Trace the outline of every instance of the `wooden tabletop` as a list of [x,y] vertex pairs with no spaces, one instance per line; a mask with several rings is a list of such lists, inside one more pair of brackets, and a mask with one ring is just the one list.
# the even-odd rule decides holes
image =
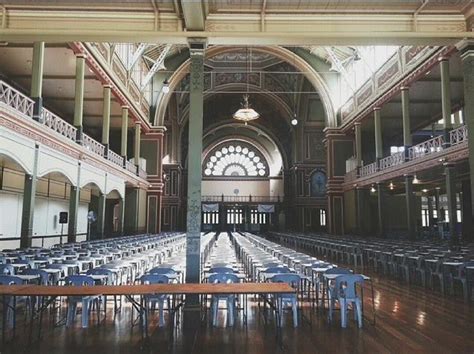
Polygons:
[[205,283],[201,284],[163,284],[141,285],[128,285],[110,286],[106,285],[84,286],[57,286],[23,285],[19,286],[13,285],[4,285],[0,286],[0,295],[31,296],[80,296],[103,295],[136,295],[159,294],[254,294],[281,293],[292,293],[296,291],[286,283],[245,283],[223,284],[214,284]]

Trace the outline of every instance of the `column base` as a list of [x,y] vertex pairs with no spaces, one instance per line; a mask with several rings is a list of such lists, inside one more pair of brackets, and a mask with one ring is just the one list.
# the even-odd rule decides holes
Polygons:
[[42,110],[43,112],[43,101],[42,97],[33,97],[34,104],[33,109],[33,120],[34,120],[40,123],[43,123]]

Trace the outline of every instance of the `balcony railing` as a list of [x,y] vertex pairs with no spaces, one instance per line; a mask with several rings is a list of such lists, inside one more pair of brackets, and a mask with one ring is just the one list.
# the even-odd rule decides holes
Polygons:
[[109,149],[108,151],[107,158],[108,160],[117,165],[123,167],[123,157],[113,151]]
[[105,146],[99,143],[86,134],[83,134],[82,139],[82,145],[91,152],[99,155],[103,157],[104,157],[105,150]]
[[438,136],[433,138],[411,147],[408,150],[408,156],[409,160],[413,160],[433,153],[442,151],[444,143],[445,143],[443,135]]
[[138,168],[138,173],[139,177],[145,179],[147,178],[147,175],[146,170],[145,172],[142,168]]
[[402,151],[403,152],[398,152],[384,158],[379,161],[379,170],[384,170],[389,168],[395,166],[402,164],[404,161],[404,152]]
[[360,176],[363,177],[374,173],[378,171],[378,167],[377,162],[375,162],[361,167],[360,170]]
[[358,177],[358,171],[357,167],[356,167],[345,174],[344,178],[344,182],[350,182],[357,179]]
[[69,139],[75,142],[76,140],[77,129],[53,113],[46,109],[42,109],[42,123],[49,128]]
[[[19,91],[4,82],[0,79],[0,105],[4,104],[29,117],[33,118],[34,101]],[[76,142],[77,129],[47,109],[43,108],[41,114],[41,124],[72,141]],[[96,141],[86,134],[82,134],[82,146],[89,151],[102,157],[105,157],[105,146]],[[121,167],[124,167],[123,158],[109,149],[107,155],[107,160]],[[137,168],[134,164],[127,161],[125,168],[137,176]],[[141,178],[147,178],[146,172],[140,169],[138,173]]]
[[468,134],[467,127],[466,125],[463,125],[459,127],[450,131],[450,145],[453,146],[466,142],[467,142],[468,138]]
[[201,198],[202,202],[229,202],[234,203],[243,202],[266,203],[276,203],[283,202],[283,197],[277,196],[255,196],[249,195],[245,196],[219,195],[213,195],[209,196],[202,196]]
[[34,102],[33,100],[7,84],[3,81],[0,80],[0,102],[1,102],[11,107],[27,116],[32,117],[33,115]]

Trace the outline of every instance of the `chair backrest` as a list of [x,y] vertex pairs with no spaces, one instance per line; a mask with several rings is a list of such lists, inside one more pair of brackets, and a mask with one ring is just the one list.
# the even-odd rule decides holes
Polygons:
[[271,268],[280,266],[282,264],[279,262],[268,262],[270,263],[265,263],[263,266],[266,268]]
[[212,267],[209,272],[212,273],[234,273],[234,272],[233,268],[229,267]]
[[237,275],[233,273],[214,273],[209,276],[208,281],[210,283],[218,284],[219,283],[235,283],[239,282],[239,279]]
[[301,277],[297,274],[293,273],[280,273],[282,274],[277,274],[273,276],[270,280],[272,281],[270,282],[281,283],[286,283],[295,288],[299,287],[301,281]]
[[336,267],[334,268],[329,269],[324,273],[329,274],[352,274],[351,270],[346,268]]
[[170,281],[166,274],[144,274],[140,279],[141,283],[144,284],[168,284]]
[[107,277],[107,285],[113,285],[115,282],[116,274],[110,270],[105,268],[92,268],[94,269],[90,269],[85,273],[88,275],[106,275]]
[[10,264],[1,264],[0,267],[0,274],[5,275],[14,275],[15,271],[14,272],[14,267]]
[[39,275],[40,277],[40,281],[41,285],[47,285],[49,281],[49,274],[43,270],[39,269],[24,269],[22,272],[22,274],[27,275]]
[[23,284],[23,280],[21,278],[11,275],[0,275],[0,285],[21,285]]
[[335,283],[336,297],[342,297],[348,299],[353,299],[357,297],[356,288],[356,284],[363,284],[364,280],[363,276],[358,274],[354,275],[350,274],[344,274],[339,276],[335,279],[336,285]]
[[156,275],[157,275],[164,274],[162,275],[171,274],[176,274],[176,270],[170,267],[158,267],[160,266],[152,268],[149,272],[149,274]]
[[290,269],[286,266],[279,266],[275,267],[269,267],[262,272],[267,273],[272,273],[270,274],[277,273],[291,273]]
[[66,285],[81,286],[90,286],[95,285],[94,279],[91,277],[87,275],[72,275],[66,277],[65,280]]

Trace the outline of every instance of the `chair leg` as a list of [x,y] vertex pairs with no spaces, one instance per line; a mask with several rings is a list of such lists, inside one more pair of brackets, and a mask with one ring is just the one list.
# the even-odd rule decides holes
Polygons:
[[82,328],[87,328],[88,326],[89,318],[90,302],[89,300],[83,299],[82,302]]
[[158,302],[159,316],[159,325],[160,327],[164,326],[164,304],[163,300],[162,300]]
[[295,328],[298,327],[298,312],[297,303],[296,299],[293,299],[292,303],[293,319],[293,323]]
[[357,299],[355,303],[356,310],[357,312],[357,316],[358,324],[359,328],[362,328],[362,305],[360,299]]
[[340,307],[341,317],[341,326],[342,328],[346,328],[347,326],[347,303],[345,299],[343,298],[339,298]]
[[213,326],[217,326],[217,316],[218,312],[219,300],[217,298],[213,298],[215,299],[212,299],[212,308],[213,322]]
[[231,328],[234,324],[234,312],[235,300],[233,299],[228,299],[227,301],[228,313],[229,317],[228,318],[228,323]]

